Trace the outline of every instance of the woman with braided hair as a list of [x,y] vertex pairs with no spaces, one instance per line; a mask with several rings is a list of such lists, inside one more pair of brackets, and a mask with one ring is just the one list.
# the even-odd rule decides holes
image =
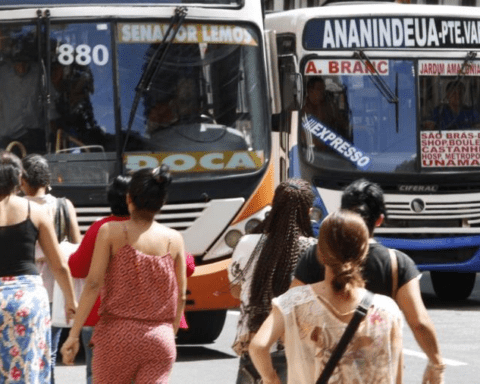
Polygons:
[[[299,179],[291,179],[283,182],[276,188],[271,210],[261,226],[256,230],[257,234],[244,235],[235,249],[229,269],[230,288],[233,295],[241,299],[240,314],[235,341],[232,347],[241,358],[236,384],[251,383],[251,376],[258,376],[248,354],[248,348],[250,341],[270,312],[272,299],[284,293],[289,287],[299,254],[307,248],[314,242],[309,214],[314,198],[310,184],[306,181]],[[272,353],[276,369],[281,377],[286,378],[286,363],[283,347],[279,342]]]
[[[269,353],[270,348],[280,338],[284,339],[286,357],[288,365],[288,384],[311,384],[316,383],[362,299],[367,293],[361,271],[368,250],[369,230],[359,214],[347,210],[340,210],[332,213],[325,218],[321,225],[318,241],[318,259],[325,267],[325,280],[314,284],[295,287],[279,297],[274,299],[272,312],[251,341],[249,351],[252,359],[261,376],[263,384],[280,384],[280,380],[272,365]],[[354,384],[378,383],[387,384],[402,384],[402,316],[397,304],[389,297],[375,293],[367,313],[337,364],[329,380],[330,383]]]

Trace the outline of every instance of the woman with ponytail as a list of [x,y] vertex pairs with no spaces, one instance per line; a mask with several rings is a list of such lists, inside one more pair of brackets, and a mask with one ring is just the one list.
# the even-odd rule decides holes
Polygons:
[[[271,346],[280,338],[284,339],[288,370],[288,384],[314,384],[318,379],[359,304],[366,292],[361,271],[368,249],[369,232],[363,219],[355,212],[341,210],[332,213],[324,219],[320,228],[318,243],[318,260],[325,265],[325,280],[319,283],[292,288],[283,295],[273,300],[273,310],[251,342],[249,350],[252,359],[265,384],[279,384],[280,380],[272,365],[269,353]],[[373,383],[398,384],[402,383],[402,319],[400,310],[394,301],[386,296],[375,294],[372,304],[332,374],[329,383],[356,384]]]
[[100,318],[96,325],[92,339],[93,349],[93,383],[110,384],[158,384],[167,383],[170,372],[176,357],[175,338],[183,311],[186,297],[186,269],[183,238],[180,233],[156,222],[154,218],[166,200],[167,188],[171,181],[168,167],[162,165],[159,169],[145,168],[134,172],[128,187],[127,202],[130,218],[125,221],[111,221],[101,226],[98,232],[90,268],[80,300],[78,311],[68,337],[61,350],[65,364],[72,365],[79,348],[79,335],[100,291],[101,301],[99,312]]
[[[290,285],[299,254],[309,247],[314,241],[309,214],[314,198],[311,186],[307,181],[299,179],[291,179],[283,182],[276,188],[271,210],[265,220],[256,230],[257,234],[244,235],[235,249],[229,270],[230,288],[233,295],[240,298],[240,316],[238,324],[236,337],[232,348],[241,358],[236,384],[250,383],[251,377],[258,375],[250,360],[248,353],[248,348],[250,341],[270,312],[272,299],[284,293]],[[272,353],[276,369],[281,377],[286,381],[286,362],[282,344],[277,344]]]

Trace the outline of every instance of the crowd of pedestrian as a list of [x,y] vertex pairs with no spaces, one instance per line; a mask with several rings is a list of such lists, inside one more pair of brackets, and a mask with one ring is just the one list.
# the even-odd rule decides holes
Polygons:
[[[181,233],[157,222],[155,216],[165,203],[172,178],[167,166],[140,169],[128,176],[117,176],[106,191],[112,214],[92,224],[82,239],[72,202],[50,195],[50,174],[47,161],[40,155],[30,155],[21,160],[10,152],[0,151],[0,276],[0,346],[1,360],[0,383],[54,383],[54,370],[60,330],[51,324],[53,284],[57,282],[63,294],[66,318],[74,322],[61,349],[64,364],[72,365],[83,340],[86,355],[87,383],[116,384],[167,383],[176,355],[175,337],[180,327],[188,327],[183,314],[186,297],[186,279],[195,269],[193,257],[185,252]],[[288,179],[276,187],[269,214],[251,233],[242,237],[234,251],[228,271],[231,295],[240,300],[240,316],[232,348],[240,358],[236,383],[291,384],[311,384],[331,380],[336,383],[401,383],[403,372],[402,337],[402,313],[429,360],[423,378],[423,384],[443,384],[445,370],[434,326],[422,300],[419,283],[420,273],[411,259],[404,253],[386,248],[373,239],[374,228],[381,225],[386,215],[383,193],[378,185],[364,179],[355,181],[344,190],[339,209],[330,213],[321,223],[318,238],[313,236],[310,214],[314,198],[311,185],[304,179]],[[64,240],[80,244],[76,252],[64,256],[59,245]],[[85,279],[81,297],[75,298],[72,278]]]

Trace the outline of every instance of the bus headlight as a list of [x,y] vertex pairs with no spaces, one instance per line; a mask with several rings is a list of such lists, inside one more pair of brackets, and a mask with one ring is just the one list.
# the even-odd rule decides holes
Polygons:
[[231,230],[226,234],[224,239],[226,244],[233,249],[235,248],[239,241],[242,236],[242,234],[239,230],[233,229],[235,230]]
[[266,206],[249,217],[232,225],[225,231],[225,235],[221,237],[202,259],[202,261],[210,261],[231,255],[240,240],[241,237],[250,232],[259,224],[263,221],[270,210],[270,206]]
[[317,222],[323,218],[323,213],[321,209],[317,207],[313,207],[310,213],[310,217],[312,221]]
[[245,225],[245,233],[248,234],[252,233],[252,232],[261,222],[261,220],[254,218],[255,219],[250,219]]

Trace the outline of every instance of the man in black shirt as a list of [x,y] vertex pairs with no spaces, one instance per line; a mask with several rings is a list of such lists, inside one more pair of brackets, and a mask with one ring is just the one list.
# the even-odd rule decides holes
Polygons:
[[[383,194],[380,186],[361,178],[349,185],[342,195],[341,208],[354,211],[361,215],[368,227],[370,234],[370,245],[363,270],[363,274],[366,284],[366,288],[372,292],[389,296],[395,300],[403,313],[418,343],[429,359],[424,376],[424,383],[429,382],[439,384],[443,383],[443,372],[445,367],[442,359],[434,326],[429,316],[422,300],[419,281],[420,273],[411,259],[405,253],[394,251],[396,257],[398,290],[393,295],[392,260],[389,249],[378,243],[373,238],[374,228],[381,225],[386,215]],[[312,284],[324,280],[324,267],[320,263],[317,257],[317,246],[313,245],[300,257],[294,275],[291,287],[306,284]]]

